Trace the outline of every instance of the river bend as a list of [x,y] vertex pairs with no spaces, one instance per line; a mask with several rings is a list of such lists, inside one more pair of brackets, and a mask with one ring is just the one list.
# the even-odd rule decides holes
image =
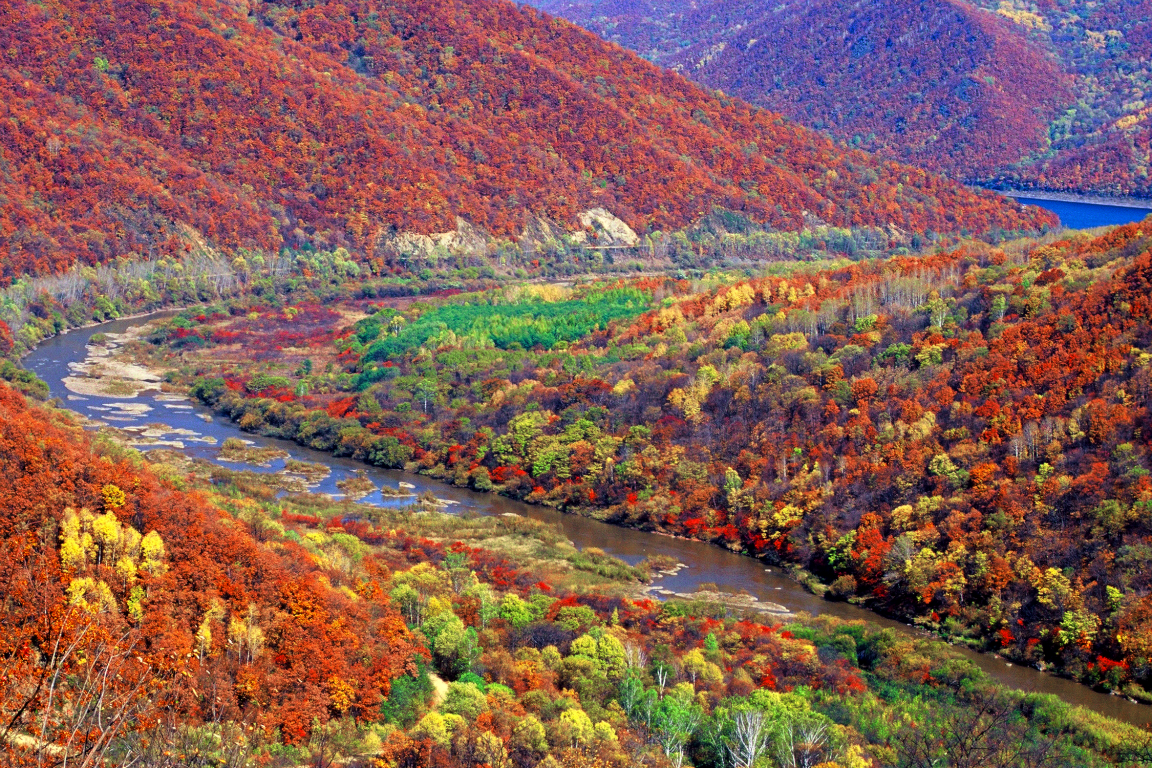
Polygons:
[[[220,445],[227,437],[239,437],[259,445],[284,449],[295,459],[329,465],[332,473],[312,490],[340,497],[336,482],[363,470],[377,486],[410,483],[417,493],[428,490],[440,498],[457,502],[452,511],[467,509],[483,514],[512,513],[554,524],[579,548],[594,547],[634,564],[651,555],[667,555],[689,566],[659,580],[660,587],[677,592],[692,592],[702,582],[712,582],[729,592],[744,589],[761,600],[777,603],[794,612],[831,615],[848,620],[861,619],[906,633],[927,636],[923,631],[844,602],[829,602],[815,596],[774,568],[767,568],[763,562],[708,544],[624,528],[499,496],[462,489],[421,476],[376,468],[303,447],[291,442],[247,434],[225,418],[214,418],[206,408],[181,398],[149,392],[130,400],[73,394],[61,382],[70,372],[70,366],[85,361],[87,340],[95,333],[119,333],[150,320],[145,317],[117,321],[70,332],[46,341],[24,359],[24,364],[48,383],[52,395],[86,417],[124,428],[140,430],[147,425],[163,425],[170,431],[161,439],[178,443],[187,455],[217,462]],[[1066,701],[1139,726],[1152,724],[1152,709],[1120,697],[1102,694],[1077,683],[1029,668],[1006,663],[1003,659],[958,646],[954,649],[1005,685],[1022,690],[1053,694]],[[378,491],[361,500],[363,504],[400,505],[406,500],[382,497]],[[244,467],[266,473],[283,469],[282,459],[265,468]]]

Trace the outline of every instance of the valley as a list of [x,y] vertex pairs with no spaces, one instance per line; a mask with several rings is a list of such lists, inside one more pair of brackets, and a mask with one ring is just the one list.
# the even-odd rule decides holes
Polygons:
[[[130,351],[248,432],[293,440],[307,447],[646,530],[697,538],[806,571],[815,590],[915,622],[964,644],[1142,698],[1140,541],[1145,534],[1146,460],[1137,436],[1143,425],[1146,327],[1140,296],[1146,236],[1138,224],[1102,234],[994,248],[972,243],[951,254],[819,269],[801,268],[753,281],[716,272],[694,283],[658,278],[512,287],[415,301],[353,300],[336,310],[311,304],[243,311],[221,307],[177,315]],[[1021,351],[1020,338],[1047,345],[1054,367]],[[1121,320],[1083,305],[1127,308]],[[1046,596],[1054,578],[1061,597]],[[1083,543],[1055,546],[1066,535]]]
[[1140,768],[1152,762],[1152,224],[1149,198],[1148,0],[972,0],[717,2],[421,0],[0,0],[0,765],[27,768]]
[[[848,603],[823,600],[789,575],[786,569],[765,567],[762,562],[701,542],[615,526],[594,519],[438,481],[414,473],[371,467],[365,474],[382,492],[356,501],[400,511],[417,495],[426,494],[448,501],[453,514],[527,518],[554,527],[579,549],[592,548],[636,566],[646,559],[680,564],[675,572],[657,578],[637,594],[662,598],[689,597],[707,584],[733,596],[748,594],[780,606],[780,617],[824,615],[847,621],[861,621],[922,639],[928,634]],[[184,407],[184,398],[162,395],[133,398],[126,419],[123,399],[97,396],[78,397],[63,383],[71,364],[83,360],[89,349],[88,340],[95,334],[117,334],[149,324],[149,318],[135,318],[57,337],[44,343],[24,360],[28,368],[50,383],[51,393],[94,422],[88,428],[100,430],[99,423],[129,433],[117,438],[144,451],[173,447],[194,460],[220,463],[218,447],[230,439],[239,439],[262,452],[285,454],[280,460],[242,468],[268,475],[294,471],[291,462],[327,468],[307,490],[341,499],[338,483],[365,471],[363,464],[291,442],[244,432],[229,420],[217,420],[202,406]],[[1066,702],[1138,726],[1152,722],[1152,710],[1123,698],[1094,692],[1086,687],[1025,666],[1013,665],[996,655],[971,651],[961,645],[950,648],[1006,687],[1055,696]],[[135,424],[147,424],[155,436],[135,443]],[[406,495],[392,494],[395,486]]]
[[[121,429],[85,436],[68,414],[28,403],[0,386],[0,440],[10,524],[6,537],[4,621],[23,630],[4,639],[6,652],[48,631],[69,637],[84,655],[63,654],[51,663],[64,672],[89,664],[120,665],[126,651],[137,655],[102,695],[133,707],[126,717],[84,723],[94,739],[72,744],[73,710],[34,706],[48,738],[10,737],[0,747],[10,761],[64,752],[164,765],[169,751],[185,765],[292,765],[319,760],[381,765],[485,760],[528,765],[550,760],[565,766],[627,765],[628,750],[642,750],[651,765],[675,765],[682,751],[697,764],[720,763],[714,752],[731,743],[728,719],[747,711],[777,712],[780,728],[820,728],[799,754],[835,756],[834,765],[864,765],[877,754],[895,759],[921,747],[915,732],[892,730],[887,718],[939,718],[938,732],[963,739],[969,710],[1010,718],[976,740],[1010,738],[1030,755],[1099,765],[1142,760],[1141,732],[1046,695],[1006,691],[941,644],[852,620],[794,615],[748,611],[746,600],[724,598],[677,559],[695,546],[722,575],[722,551],[704,544],[627,531],[585,520],[610,547],[642,536],[631,566],[592,546],[574,549],[553,522],[582,520],[562,514],[541,525],[533,514],[444,515],[431,507],[364,506],[283,489],[258,467],[225,469],[165,447],[126,448]],[[63,572],[53,569],[54,536],[16,551],[21,521],[38,513],[23,490],[29,483],[62,490],[105,514],[66,508],[60,536]],[[121,427],[142,419],[165,431],[142,406],[201,423],[170,435],[187,441],[217,427],[173,395],[70,401]],[[133,553],[132,535],[107,525],[121,509],[147,531],[135,584],[121,585],[98,559],[111,546]],[[109,337],[137,320],[59,337],[34,354],[31,365],[67,372],[97,332]],[[54,588],[76,593],[90,579],[67,624],[57,628],[26,618]],[[481,504],[499,499],[400,475],[442,495]],[[636,593],[654,575],[659,586],[685,592],[659,604]],[[73,700],[91,695],[82,676],[69,675],[64,688]],[[0,703],[7,707],[27,689],[0,686]],[[101,544],[92,552],[68,543],[85,532]],[[181,727],[137,723],[157,716],[182,718]],[[289,452],[338,467],[345,462],[292,448]],[[561,707],[532,692],[554,687]],[[362,665],[370,648],[382,651],[371,669]],[[656,654],[654,681],[647,682],[648,652]],[[16,463],[12,449],[23,440],[29,447]],[[123,636],[110,644],[105,632],[118,626]],[[173,645],[191,652],[168,662]],[[757,583],[791,583],[763,573]],[[687,731],[676,724],[685,711],[693,724]],[[660,707],[649,722],[643,700]],[[732,564],[755,564],[751,559],[726,555]],[[399,618],[419,629],[407,635]]]

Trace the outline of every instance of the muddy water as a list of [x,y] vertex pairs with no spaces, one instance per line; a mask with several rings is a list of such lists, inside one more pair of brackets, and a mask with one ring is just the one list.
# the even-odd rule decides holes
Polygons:
[[[924,635],[918,630],[846,603],[826,601],[813,595],[775,569],[766,568],[762,562],[703,543],[622,528],[493,495],[473,492],[397,471],[380,470],[283,441],[244,434],[235,425],[186,400],[148,392],[132,400],[74,395],[61,382],[70,373],[69,365],[85,360],[87,340],[96,332],[117,333],[148,320],[143,318],[114,322],[65,334],[45,342],[25,359],[24,364],[48,383],[53,394],[77,412],[122,428],[141,430],[151,425],[151,436],[166,430],[160,438],[190,455],[217,462],[220,445],[227,437],[239,437],[259,445],[284,449],[295,459],[326,464],[333,472],[313,489],[339,498],[336,482],[362,470],[378,486],[397,488],[402,481],[416,486],[413,492],[431,491],[436,497],[453,502],[448,511],[469,510],[484,514],[512,513],[557,525],[579,547],[597,547],[633,564],[650,555],[667,555],[689,566],[659,581],[660,586],[676,592],[693,591],[702,582],[712,582],[729,591],[744,589],[762,600],[777,603],[791,611],[831,615],[846,619],[861,619],[910,634]],[[1101,694],[1079,684],[1025,667],[1011,665],[993,656],[957,646],[956,650],[1005,685],[1024,690],[1053,694],[1066,701],[1124,721],[1145,725],[1152,724],[1152,709],[1116,696]],[[400,505],[406,501],[383,496],[378,491],[361,500],[363,504]],[[284,468],[281,459],[258,471],[274,472]]]

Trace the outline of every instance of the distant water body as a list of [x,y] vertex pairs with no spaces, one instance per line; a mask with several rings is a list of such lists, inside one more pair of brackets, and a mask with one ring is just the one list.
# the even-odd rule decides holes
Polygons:
[[1100,203],[1040,199],[1022,196],[1018,197],[1014,196],[1020,203],[1044,208],[1057,214],[1065,227],[1076,229],[1083,229],[1124,224],[1142,220],[1152,212],[1149,208],[1129,207]]

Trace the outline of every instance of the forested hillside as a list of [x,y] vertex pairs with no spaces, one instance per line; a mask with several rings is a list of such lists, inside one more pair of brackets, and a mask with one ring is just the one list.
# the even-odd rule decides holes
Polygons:
[[1056,242],[1022,242],[1004,250],[972,245],[956,252],[739,281],[694,284],[663,279],[576,288],[530,287],[419,302],[385,301],[368,317],[333,333],[320,308],[230,317],[242,308],[191,313],[156,334],[155,364],[172,369],[204,400],[249,428],[385,466],[400,467],[630,525],[696,537],[816,573],[835,595],[916,621],[965,642],[1146,699],[1152,678],[1147,641],[1152,590],[1144,569],[1149,539],[1148,373],[1152,326],[1148,303],[1151,256],[1146,223]]
[[796,231],[814,219],[838,226],[891,224],[917,233],[1030,229],[1050,221],[994,196],[978,195],[938,177],[842,149],[814,133],[736,100],[712,94],[561,21],[501,0],[443,0],[375,5],[368,0],[305,3],[143,2],[3,0],[0,11],[0,154],[5,182],[0,207],[0,272],[4,280],[127,256],[148,258],[197,251],[274,253],[283,247],[345,247],[363,262],[373,263],[397,232],[456,232],[458,216],[491,235],[516,238],[535,215],[572,228],[578,212],[602,206],[640,232],[684,227],[717,207],[735,210],[766,226]]
[[[0,760],[7,766],[83,763],[109,753],[127,766],[131,757],[157,766],[159,754],[224,741],[242,742],[254,727],[295,743],[334,715],[376,716],[393,680],[413,671],[423,647],[385,596],[366,588],[359,594],[334,584],[308,553],[297,546],[265,547],[202,495],[181,492],[106,443],[95,453],[77,427],[54,423],[50,411],[28,406],[20,395],[0,383],[0,494],[5,512],[0,518],[0,581],[5,599],[0,612],[0,654],[5,668],[0,683]],[[238,713],[258,701],[259,714],[246,719]],[[206,724],[199,736],[185,730]]]
[[[172,451],[152,451],[149,464],[107,432],[91,441],[60,412],[31,404],[0,383],[0,589],[0,760],[5,766],[96,765],[144,768],[243,768],[338,764],[366,768],[566,768],[707,766],[820,764],[829,768],[905,765],[922,753],[938,758],[957,748],[988,750],[1011,744],[1015,760],[1004,765],[1139,765],[1148,753],[1147,734],[1045,697],[1004,691],[942,645],[838,620],[771,622],[724,604],[699,600],[660,602],[627,596],[657,563],[632,567],[591,549],[579,552],[545,526],[517,517],[455,518],[434,511],[360,508],[307,495],[279,498],[264,476],[193,462]],[[932,723],[931,738],[909,723]]]
[[1152,6],[1141,0],[1114,3],[999,0],[922,0],[877,4],[814,0],[675,3],[544,0],[538,6],[563,16],[706,85],[781,112],[806,125],[826,130],[845,142],[960,178],[991,185],[1146,196],[1152,194],[1149,172],[1152,129],[1146,97],[1152,87],[1148,50],[1152,34]]

